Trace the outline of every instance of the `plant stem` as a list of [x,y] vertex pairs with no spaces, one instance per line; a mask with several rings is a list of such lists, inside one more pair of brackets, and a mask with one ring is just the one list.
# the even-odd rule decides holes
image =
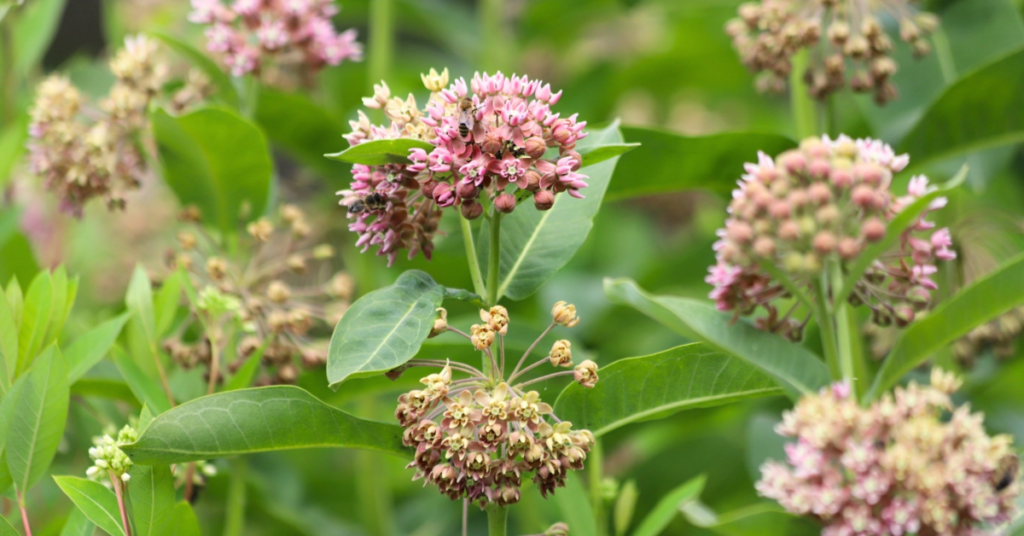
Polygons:
[[535,348],[548,333],[552,330],[556,323],[552,322],[545,330],[530,346],[523,355],[515,368],[512,372],[511,377],[512,379],[518,375],[520,369]]
[[468,513],[469,499],[463,499],[462,506],[462,536],[468,536]]
[[183,497],[184,501],[191,503],[194,496],[194,481],[193,483],[196,467],[196,462],[190,462],[187,467],[185,479],[185,488]]
[[151,342],[150,345],[151,355],[152,355],[161,381],[161,385],[167,397],[172,408],[176,406],[176,403],[172,392],[170,388],[166,372],[161,361],[155,342]]
[[[369,536],[392,536],[396,533],[394,526],[394,515],[389,488],[384,480],[383,476],[386,472],[382,462],[382,454],[365,450],[357,453],[356,485],[363,524]],[[360,414],[367,415],[374,415],[376,411],[377,400],[370,398],[362,401],[360,408]]]
[[792,57],[792,70],[790,76],[790,97],[795,129],[798,139],[816,136],[818,125],[816,117],[816,106],[809,94],[807,85],[803,77],[809,64],[809,51],[805,49]]
[[132,536],[131,527],[127,515],[124,499],[124,482],[111,472],[110,474],[113,486],[126,536]]
[[[831,307],[837,331],[837,346],[840,370],[843,380],[849,381],[852,388],[855,382],[850,325],[847,309],[843,303],[832,303]],[[842,270],[837,260],[829,260],[829,267],[831,282],[832,295],[836,296],[843,283]]]
[[208,331],[208,335],[210,342],[211,359],[210,366],[210,375],[208,385],[207,395],[213,394],[216,387],[218,378],[220,365],[219,338],[218,328],[215,325],[212,330]]
[[393,7],[393,0],[371,0],[370,5],[369,21],[370,25],[367,50],[371,51],[368,60],[368,84],[377,84],[388,77],[392,59],[394,26]]
[[834,318],[831,311],[831,304],[828,294],[828,278],[823,271],[821,280],[814,285],[817,296],[817,302],[814,312],[821,333],[822,343],[825,354],[826,361],[833,379],[837,380],[843,378],[837,352]]
[[607,522],[604,511],[604,502],[602,494],[603,472],[603,452],[602,443],[599,438],[595,443],[588,457],[587,464],[589,476],[589,484],[595,524],[597,531],[597,536],[607,536],[608,532]]
[[20,490],[15,486],[16,497],[20,512],[26,536],[32,536],[32,533],[26,509],[24,498]]
[[506,507],[502,507],[490,502],[486,507],[488,519],[489,536],[506,536],[507,530],[507,517],[508,511]]
[[460,215],[460,219],[461,229],[466,250],[467,260],[474,288],[474,292],[482,297],[486,296],[486,289],[481,272],[474,242],[472,227],[470,221]]
[[500,234],[500,229],[502,214],[494,210],[490,223],[490,236],[488,266],[487,295],[486,305],[491,306],[496,305],[501,296],[498,288],[499,284],[500,260],[501,253]]
[[231,460],[231,471],[229,487],[227,495],[227,501],[225,517],[224,536],[242,536],[245,528],[245,514],[247,498],[246,494],[247,462],[246,457],[240,456]]

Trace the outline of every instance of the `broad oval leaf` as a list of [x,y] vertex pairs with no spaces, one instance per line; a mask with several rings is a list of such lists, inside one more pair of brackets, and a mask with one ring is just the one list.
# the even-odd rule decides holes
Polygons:
[[692,299],[651,295],[642,290],[630,279],[606,279],[604,285],[606,294],[613,302],[630,306],[649,316],[669,328],[685,336],[697,336],[717,348],[742,359],[764,370],[774,377],[791,398],[814,392],[830,382],[829,372],[821,360],[802,346],[791,343],[773,334],[761,331],[743,321],[732,323],[730,315],[717,311],[712,305]]
[[201,536],[198,520],[191,506],[188,502],[182,501],[176,504],[174,510],[174,523],[172,531],[170,533],[171,536]]
[[909,153],[917,165],[963,155],[972,152],[1024,141],[1024,48],[988,64],[965,76],[948,88],[926,112],[900,144],[900,151]]
[[206,107],[176,118],[161,110],[152,112],[153,128],[165,180],[183,205],[195,205],[201,210],[204,221],[228,233],[233,232],[243,218],[242,206],[248,204],[247,217],[252,220],[262,214],[268,199],[273,166],[266,140],[258,127],[240,116],[224,108]]
[[901,377],[932,356],[935,351],[965,335],[973,329],[1024,302],[1024,255],[1019,255],[991,273],[977,280],[944,302],[924,318],[911,325],[896,342],[892,350],[884,362],[867,396],[867,400],[874,400],[899,381]]
[[132,521],[134,525],[133,536],[162,536],[170,533],[170,528],[174,521],[174,510],[176,497],[172,473],[167,465],[133,465],[130,470],[130,483],[127,487]]
[[563,420],[572,422],[575,427],[589,429],[596,437],[630,423],[668,416],[682,410],[720,405],[750,398],[782,394],[773,378],[758,368],[738,358],[717,350],[705,343],[693,343],[648,356],[621,359],[601,369],[601,379],[595,387],[589,389],[574,383],[567,386],[555,403],[556,414]]
[[333,160],[354,164],[374,165],[397,164],[409,163],[409,151],[415,147],[430,152],[436,147],[428,142],[406,138],[399,139],[366,141],[339,152],[326,154],[324,156]]
[[348,166],[324,157],[325,153],[335,149],[343,139],[344,129],[341,123],[335,119],[330,111],[319,106],[303,93],[295,93],[285,92],[268,87],[262,87],[259,92],[259,99],[255,118],[272,141],[302,163],[315,169],[325,178],[338,179],[347,175]]
[[18,490],[26,491],[45,474],[55,455],[65,428],[70,397],[69,387],[64,362],[56,346],[51,346],[39,356],[28,375],[12,417],[6,448],[8,467]]
[[78,507],[73,507],[72,511],[65,523],[59,536],[94,536],[96,526]]
[[346,312],[334,330],[328,353],[327,375],[330,386],[335,387],[348,378],[368,376],[396,368],[415,356],[423,342],[429,334],[445,293],[444,287],[436,284],[428,274],[417,270],[411,270],[402,274],[394,284],[367,294],[355,302]]
[[694,189],[703,189],[725,195],[732,191],[743,170],[743,164],[756,160],[758,150],[774,155],[795,147],[795,142],[781,135],[756,133],[727,133],[696,137],[689,137],[661,130],[625,126],[621,131],[627,142],[640,143],[640,148],[623,156],[617,166],[607,194],[609,200]]
[[376,450],[407,457],[411,455],[401,443],[402,428],[396,425],[361,419],[330,406],[300,388],[292,386],[273,386],[261,388],[246,389],[211,395],[190,401],[156,417],[136,442],[121,449],[138,464],[170,464],[275,450],[331,447]]
[[698,499],[705,485],[706,477],[700,476],[677,487],[664,496],[644,519],[638,528],[633,532],[633,536],[658,536],[671,522],[679,513],[681,508],[685,503]]
[[113,536],[124,536],[124,532],[120,517],[120,512],[114,492],[101,484],[91,480],[70,476],[53,476],[56,483],[82,513],[102,530]]
[[72,384],[78,380],[104,357],[109,351],[127,321],[131,317],[131,313],[125,313],[95,327],[82,335],[72,343],[68,347],[64,353],[64,358],[68,371],[68,381]]
[[[546,211],[537,211],[527,201],[511,214],[501,219],[501,248],[498,297],[507,296],[516,301],[529,296],[569,261],[583,244],[593,225],[593,219],[600,207],[619,157],[613,158],[580,170],[589,177],[588,187],[582,190],[585,199],[577,199],[565,194],[556,196],[553,207]],[[577,150],[623,143],[617,121],[604,130],[593,131],[579,143]],[[485,266],[491,244],[486,220],[481,227],[479,257]]]
[[238,94],[228,75],[206,54],[187,43],[162,32],[148,32],[184,58],[195,67],[202,71],[209,79],[216,90],[212,97],[233,107],[238,107]]

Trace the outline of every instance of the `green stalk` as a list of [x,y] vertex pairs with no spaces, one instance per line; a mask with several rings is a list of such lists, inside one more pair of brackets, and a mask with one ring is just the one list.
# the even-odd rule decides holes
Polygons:
[[[390,490],[384,478],[385,470],[381,453],[362,450],[357,452],[356,486],[363,525],[370,536],[392,536],[396,534]],[[371,398],[362,401],[360,414],[369,415],[375,414],[376,400]]]
[[486,289],[481,272],[474,242],[472,227],[470,221],[464,217],[460,217],[460,224],[466,250],[467,260],[474,287],[474,292],[482,297],[486,296]]
[[242,536],[245,531],[245,514],[247,498],[246,480],[248,467],[247,460],[244,456],[239,456],[231,460],[231,470],[229,486],[227,494],[227,501],[225,517],[224,536]]
[[490,221],[490,237],[488,267],[487,294],[486,305],[491,306],[496,305],[501,297],[499,289],[500,256],[501,252],[500,243],[500,229],[502,214],[496,211],[494,211]]
[[[852,346],[852,338],[850,330],[850,323],[847,309],[844,303],[831,303],[831,310],[837,330],[837,346],[840,370],[843,380],[850,381],[851,387],[855,387],[855,379]],[[843,284],[843,277],[841,268],[838,261],[834,259],[828,262],[831,281],[832,296],[836,296]]]
[[818,123],[815,103],[810,96],[807,85],[803,77],[809,65],[809,51],[805,49],[793,56],[792,61],[792,70],[790,76],[790,97],[795,129],[798,139],[802,139],[819,135]]
[[510,62],[511,51],[513,43],[504,14],[505,6],[505,0],[482,0],[479,4],[479,25],[482,31],[482,45],[480,49],[481,56],[478,63],[483,69],[491,71],[503,69],[511,69]]
[[604,502],[602,490],[603,478],[603,449],[601,440],[599,438],[595,443],[591,451],[588,456],[588,463],[589,483],[593,513],[597,530],[597,536],[607,536],[608,532],[607,519],[604,510]]
[[507,517],[508,511],[506,507],[502,507],[490,502],[486,507],[488,519],[489,536],[506,536],[507,532]]
[[831,310],[831,303],[828,296],[828,282],[827,273],[823,271],[821,280],[814,285],[817,298],[817,303],[814,312],[821,333],[822,343],[825,354],[826,361],[833,379],[837,380],[842,378],[842,370],[837,351],[834,316]]
[[370,4],[369,23],[370,24],[367,50],[370,52],[368,60],[368,84],[376,84],[388,77],[392,61],[393,49],[394,20],[393,9],[393,0],[371,0]]

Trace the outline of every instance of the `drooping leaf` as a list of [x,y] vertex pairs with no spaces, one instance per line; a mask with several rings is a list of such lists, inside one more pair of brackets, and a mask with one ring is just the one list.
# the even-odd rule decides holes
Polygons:
[[72,511],[66,522],[59,536],[92,536],[95,532],[96,526],[78,507],[73,507]]
[[32,360],[43,346],[43,340],[53,315],[53,299],[54,291],[52,278],[50,272],[41,272],[33,280],[25,296],[25,303],[19,333],[19,363],[17,369],[19,374],[28,369]]
[[605,293],[613,302],[631,306],[684,336],[699,337],[718,349],[747,361],[772,375],[792,398],[813,392],[830,382],[829,372],[821,360],[802,346],[787,341],[776,335],[764,332],[745,322],[740,321],[733,323],[730,315],[715,310],[712,305],[691,299],[665,296],[653,296],[643,291],[633,281],[626,279],[605,279]]
[[578,151],[582,159],[582,167],[590,166],[604,161],[614,157],[622,155],[640,147],[641,143],[615,143],[603,145],[580,147]]
[[173,517],[176,497],[172,473],[167,465],[133,465],[130,470],[131,479],[128,489],[131,517],[134,525],[133,536],[163,536],[170,533],[170,528],[174,521]]
[[[232,233],[243,219],[254,219],[262,214],[268,199],[273,165],[265,138],[257,126],[227,109],[206,107],[175,118],[160,109],[152,113],[153,128],[166,181],[183,205],[196,205],[200,210],[205,222],[218,228],[225,233]],[[247,206],[247,214],[242,214],[242,207]]]
[[334,160],[348,163],[380,166],[391,163],[396,164],[408,163],[410,149],[419,148],[429,152],[433,150],[434,146],[427,142],[406,138],[399,139],[366,141],[339,152],[326,154],[325,157]]
[[70,397],[65,365],[58,349],[51,345],[35,361],[15,408],[8,434],[6,449],[8,465],[15,484],[19,490],[26,491],[45,474],[55,455],[65,428]]
[[369,293],[352,304],[336,327],[329,346],[327,372],[329,384],[334,388],[349,377],[361,377],[387,371],[400,366],[415,356],[431,329],[444,295],[444,287],[437,285],[429,275],[416,269],[402,273],[395,284]]
[[1024,48],[988,64],[965,76],[946,89],[907,135],[899,147],[900,151],[910,154],[915,167],[981,150],[1024,142]]
[[[581,168],[580,172],[588,176],[588,187],[583,189],[584,199],[577,199],[565,194],[556,195],[553,207],[546,211],[538,211],[527,201],[510,215],[504,217],[501,222],[501,248],[498,297],[507,296],[516,301],[529,296],[569,261],[584,242],[593,225],[593,219],[599,209],[619,157],[614,157],[589,167]],[[590,147],[622,143],[622,136],[616,122],[603,130],[593,132],[578,143],[578,151]],[[489,226],[485,220],[481,227],[479,255],[485,267],[490,247]]]
[[154,37],[158,39],[204,73],[216,89],[213,98],[235,108],[238,106],[238,94],[228,75],[207,55],[189,44],[162,32],[148,32]]
[[138,464],[166,464],[209,459],[264,451],[322,447],[357,448],[376,450],[407,457],[412,454],[401,443],[402,428],[395,425],[360,419],[327,405],[302,389],[291,386],[273,386],[264,388],[246,389],[211,395],[190,401],[156,417],[135,443],[122,448]]
[[19,11],[17,24],[13,28],[13,48],[16,55],[14,65],[17,79],[24,80],[33,68],[40,63],[56,32],[67,0],[37,0],[28,3]]
[[554,494],[554,500],[558,506],[561,513],[561,520],[568,524],[573,534],[598,534],[592,506],[585,486],[575,472],[569,471],[567,475],[565,487],[557,490]]
[[773,134],[749,133],[729,133],[695,137],[689,137],[659,130],[624,126],[622,133],[627,142],[640,143],[640,147],[621,158],[607,192],[608,200],[696,189],[702,189],[725,195],[733,189],[743,172],[743,163],[756,161],[758,150],[773,155],[795,147],[796,143],[785,137]]
[[68,369],[68,380],[72,385],[81,378],[85,373],[99,362],[109,351],[125,324],[133,313],[125,313],[105,322],[83,334],[68,346],[63,356]]
[[324,157],[325,153],[334,151],[340,143],[344,143],[344,129],[341,123],[333,118],[331,112],[319,106],[304,94],[285,92],[264,86],[260,91],[256,119],[272,141],[302,163],[313,168],[326,178],[337,179],[345,177],[349,166]]
[[663,497],[641,523],[639,527],[633,532],[633,536],[658,536],[679,513],[680,507],[687,502],[697,499],[703,490],[706,479],[703,475],[685,483],[676,488]]
[[911,325],[897,341],[881,367],[867,396],[867,400],[874,400],[900,380],[904,375],[933,355],[935,351],[955,341],[976,327],[993,319],[1010,309],[1024,302],[1024,255],[1019,255],[1001,266],[993,272],[975,281],[941,304],[924,318]]
[[113,536],[125,536],[116,497],[113,491],[94,481],[71,476],[53,476],[56,483],[82,513],[102,530]]
[[567,386],[555,403],[556,414],[563,420],[572,422],[575,427],[589,429],[596,437],[632,422],[666,417],[681,410],[720,405],[751,398],[782,394],[773,378],[757,367],[743,360],[718,350],[705,343],[692,343],[649,356],[621,359],[600,370],[600,382],[593,388],[586,388],[576,383]]
[[173,529],[169,536],[201,536],[198,520],[191,506],[188,502],[182,501],[176,504],[173,513],[174,518]]
[[158,379],[149,377],[145,372],[140,369],[133,359],[118,346],[114,346],[111,350],[111,354],[116,365],[122,376],[136,398],[157,413],[163,413],[171,408],[171,404],[161,386]]

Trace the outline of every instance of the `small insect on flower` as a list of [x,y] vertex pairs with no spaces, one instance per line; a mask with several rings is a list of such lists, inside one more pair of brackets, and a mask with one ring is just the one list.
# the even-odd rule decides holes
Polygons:
[[993,486],[996,491],[1000,492],[1006,489],[1018,479],[1020,474],[1020,461],[1018,456],[1014,452],[1004,456],[1000,461],[997,469],[993,476]]
[[476,122],[475,115],[478,109],[474,105],[472,100],[468,97],[460,100],[458,104],[458,127],[459,135],[463,138],[467,138],[472,130],[475,128]]
[[373,192],[361,198],[356,199],[348,208],[348,214],[354,214],[383,210],[387,209],[388,197],[380,192]]

